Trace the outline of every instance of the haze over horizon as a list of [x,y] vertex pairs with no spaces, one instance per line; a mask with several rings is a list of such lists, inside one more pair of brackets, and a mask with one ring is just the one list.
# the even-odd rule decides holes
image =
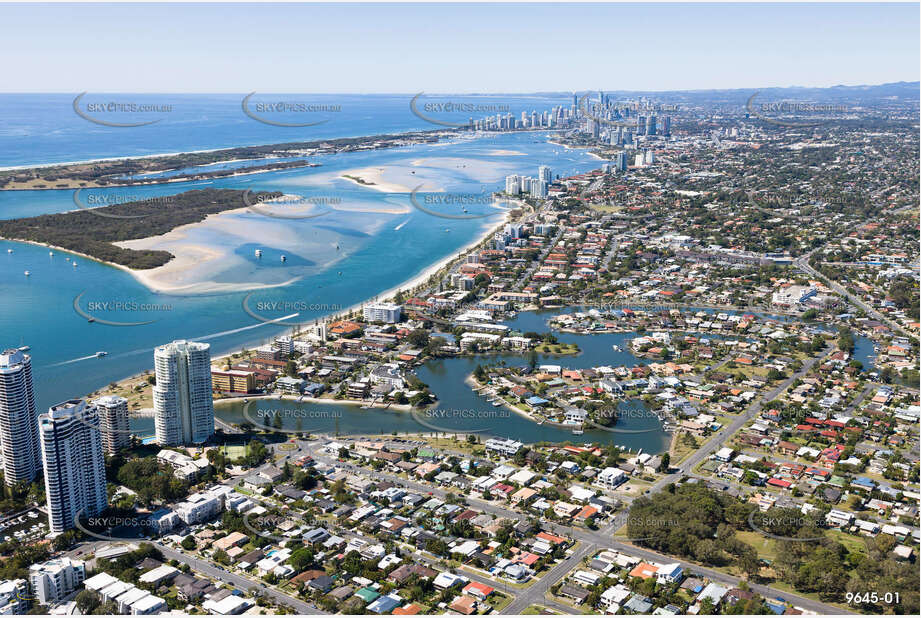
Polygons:
[[875,85],[918,80],[919,11],[917,4],[711,4],[597,4],[289,5],[132,4],[128,5],[68,4],[64,5],[0,5],[2,22],[17,25],[5,31],[0,47],[9,56],[28,60],[7,65],[2,92],[84,92],[235,93],[253,91],[280,93],[526,93],[580,91],[596,87],[636,92]]

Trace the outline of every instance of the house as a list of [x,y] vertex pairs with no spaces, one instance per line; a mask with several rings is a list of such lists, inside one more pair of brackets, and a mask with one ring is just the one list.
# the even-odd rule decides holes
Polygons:
[[623,609],[628,610],[636,614],[648,614],[653,606],[651,599],[641,595],[635,594],[623,605]]
[[647,579],[656,576],[658,571],[658,567],[645,562],[641,562],[629,572],[629,577],[638,577],[643,579]]
[[679,563],[671,563],[659,566],[656,574],[657,582],[660,583],[668,583],[668,584],[680,582],[683,577],[683,570]]
[[701,602],[708,599],[714,606],[718,606],[724,596],[728,593],[729,589],[715,583],[710,582],[697,597],[697,602]]
[[594,483],[599,486],[609,489],[615,489],[627,480],[627,475],[623,470],[613,467],[605,467],[596,477]]
[[477,600],[471,596],[465,595],[461,595],[454,599],[448,608],[453,612],[463,615],[470,615],[476,612],[477,606]]
[[377,614],[389,614],[403,603],[403,599],[395,593],[391,593],[386,595],[380,596],[372,602],[365,608],[366,612]]
[[569,598],[573,600],[580,605],[592,594],[584,588],[570,584],[564,584],[558,591],[559,596]]
[[462,593],[468,595],[472,596],[482,601],[484,601],[495,591],[493,587],[477,582],[471,582],[462,589]]

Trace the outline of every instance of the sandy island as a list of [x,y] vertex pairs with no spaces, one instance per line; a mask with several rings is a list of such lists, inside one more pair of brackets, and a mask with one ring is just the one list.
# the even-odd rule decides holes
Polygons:
[[359,186],[387,193],[411,193],[413,189],[404,185],[395,182],[384,180],[384,176],[385,168],[370,167],[351,170],[338,176],[338,178],[349,181]]

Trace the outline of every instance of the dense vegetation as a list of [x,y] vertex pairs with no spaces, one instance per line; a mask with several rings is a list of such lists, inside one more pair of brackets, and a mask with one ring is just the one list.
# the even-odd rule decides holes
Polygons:
[[[166,202],[159,200],[149,200],[110,205],[99,208],[0,221],[0,237],[48,244],[88,255],[97,259],[137,269],[150,269],[163,265],[175,256],[166,251],[123,249],[111,243],[146,238],[162,234],[182,225],[200,222],[209,215],[232,209],[244,207],[243,191],[224,189],[205,189],[189,191],[173,196]],[[254,194],[253,198],[272,198],[282,195],[278,192]],[[100,215],[118,215],[109,217]]]
[[[846,593],[871,591],[899,593],[898,603],[886,605],[881,598],[878,605],[862,605],[862,609],[880,613],[891,611],[900,614],[918,614],[917,566],[896,561],[891,551],[896,543],[892,537],[881,535],[874,539],[855,539],[856,543],[844,544],[822,526],[825,514],[818,512],[806,517],[797,509],[773,508],[764,513],[759,513],[757,505],[741,502],[728,494],[712,490],[702,485],[685,484],[651,496],[643,496],[632,503],[627,524],[627,535],[641,544],[661,552],[684,557],[709,566],[732,567],[758,582],[782,581],[801,593],[816,593],[821,600],[846,604]],[[755,548],[737,537],[737,532],[748,532],[759,531],[775,545],[776,560],[769,564],[759,559]]]
[[[94,182],[101,185],[121,185],[144,184],[130,178],[134,175],[200,166],[242,159],[250,160],[276,156],[289,156],[292,151],[319,148],[334,148],[348,150],[371,144],[394,145],[407,138],[425,142],[438,142],[436,131],[404,134],[391,134],[341,138],[337,139],[238,147],[204,152],[179,153],[175,155],[69,164],[56,166],[9,170],[0,172],[0,190],[13,183],[29,182],[35,178],[54,185],[60,181]],[[225,176],[242,170],[215,170],[185,174],[178,177],[196,178]],[[279,169],[305,166],[305,161],[278,162],[273,161],[261,168]],[[245,168],[251,172],[259,167]]]

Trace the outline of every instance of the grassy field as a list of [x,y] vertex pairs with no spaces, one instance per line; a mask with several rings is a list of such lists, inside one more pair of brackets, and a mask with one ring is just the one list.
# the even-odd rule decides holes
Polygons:
[[684,461],[688,456],[699,448],[700,440],[692,436],[697,442],[698,446],[691,446],[685,442],[684,436],[689,434],[677,432],[673,435],[672,445],[670,449],[670,462],[673,467]]
[[551,354],[572,355],[579,354],[580,350],[577,344],[573,343],[563,343],[553,344],[541,343],[534,348],[535,351],[540,354]]
[[624,206],[617,206],[608,204],[602,205],[597,205],[593,204],[588,206],[590,209],[600,213],[609,214],[621,212],[624,210]]
[[233,460],[242,457],[246,455],[246,445],[225,445],[223,448],[223,454]]
[[759,558],[769,561],[773,563],[776,559],[777,554],[776,549],[777,541],[755,531],[737,531],[735,534],[736,538],[752,546],[757,553]]

